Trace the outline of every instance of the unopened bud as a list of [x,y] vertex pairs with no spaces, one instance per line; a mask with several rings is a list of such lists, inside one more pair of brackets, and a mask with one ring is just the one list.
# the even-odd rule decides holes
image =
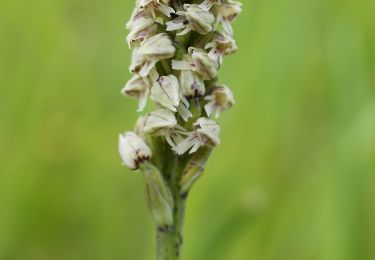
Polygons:
[[126,132],[124,135],[120,134],[119,139],[119,151],[124,164],[129,168],[133,170],[137,169],[145,162],[149,160],[152,156],[152,151],[144,141],[138,136],[132,132]]

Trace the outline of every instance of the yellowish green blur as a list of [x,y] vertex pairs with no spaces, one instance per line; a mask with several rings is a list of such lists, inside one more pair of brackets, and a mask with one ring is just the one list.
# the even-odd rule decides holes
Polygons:
[[[235,93],[237,104],[231,111],[224,113],[220,121],[222,129],[222,143],[214,152],[206,171],[189,196],[185,227],[184,260],[375,260],[375,2],[371,0],[346,1],[342,0],[243,0],[243,14],[234,25],[239,52],[225,60],[220,72],[220,83],[228,84]],[[130,15],[133,1],[43,0],[28,1],[4,0],[0,10],[0,260],[152,260],[155,255],[154,226],[144,200],[142,176],[122,166],[117,150],[118,132],[132,129],[136,119],[136,101],[123,97],[119,92],[130,76],[128,69],[130,53],[124,40],[127,33],[124,25]]]

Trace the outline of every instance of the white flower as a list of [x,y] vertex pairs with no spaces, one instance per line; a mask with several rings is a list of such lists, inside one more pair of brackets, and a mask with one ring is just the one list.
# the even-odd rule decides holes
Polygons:
[[164,136],[169,144],[174,147],[176,142],[180,142],[184,138],[181,136],[186,135],[186,130],[177,124],[177,121],[175,117],[174,113],[167,109],[159,109],[159,110],[152,112],[145,118],[145,122],[144,131],[155,136]]
[[167,109],[162,108],[153,112],[152,112],[146,116],[145,120],[144,131],[151,134],[156,134],[161,131],[167,128],[173,128],[177,125],[177,121],[173,112]]
[[172,60],[172,68],[176,70],[191,70],[195,72],[201,76],[202,80],[207,80],[214,79],[217,75],[218,65],[219,67],[218,61],[211,59],[208,54],[205,50],[192,47],[189,47],[187,56],[186,54],[183,61]]
[[133,132],[126,132],[124,135],[120,134],[119,139],[119,152],[123,161],[124,165],[125,165],[131,169],[135,170],[139,168],[139,165],[143,163],[144,161],[148,161],[152,156],[152,151],[142,139]]
[[153,88],[152,86],[151,91],[151,95],[155,101],[163,107],[168,109],[174,112],[178,112],[182,118],[186,121],[192,116],[191,112],[188,109],[189,103],[182,95],[180,89],[179,83],[176,77],[172,74],[168,76],[163,76],[154,82]]
[[150,82],[148,78],[144,78],[137,75],[134,75],[127,83],[123,89],[122,88],[122,93],[127,96],[134,97],[132,98],[137,98],[139,101],[137,111],[139,112],[143,110],[147,102],[147,99],[150,92],[150,88],[151,86]]
[[210,102],[205,105],[205,109],[209,117],[213,113],[217,119],[218,118],[221,112],[227,110],[232,107],[235,102],[232,91],[227,87],[228,86],[223,85],[222,86],[218,86],[214,87],[210,95],[206,96],[204,99],[209,101]]
[[135,75],[130,79],[122,90],[123,95],[129,96],[130,97],[137,98],[139,101],[137,111],[139,112],[143,110],[147,102],[147,99],[149,95],[150,91],[150,89],[153,83],[159,76],[156,70],[157,69],[152,69],[147,77],[141,77],[137,75]]
[[205,91],[205,85],[202,79],[194,72],[190,70],[183,70],[180,72],[180,76],[179,78],[182,95],[188,98],[195,97],[201,97],[204,95]]
[[144,40],[152,36],[156,33],[158,27],[153,18],[149,16],[147,11],[142,11],[140,12],[136,12],[127,25],[127,27],[130,31],[130,32],[127,37],[127,41],[130,48],[136,45],[138,45]]
[[214,15],[210,12],[201,8],[199,5],[193,4],[185,4],[184,7],[185,11],[178,11],[177,14],[179,17],[173,20],[166,23],[167,27],[167,31],[172,31],[181,29],[185,29],[176,35],[184,35],[193,30],[203,35],[207,34],[213,30],[213,24],[215,21]]
[[154,100],[162,106],[174,112],[178,110],[175,108],[179,105],[181,97],[178,80],[177,79],[174,75],[170,75],[168,76],[163,76],[159,78],[159,79],[155,81],[153,86],[151,89],[151,94]]
[[218,60],[221,65],[223,61],[223,56],[232,54],[237,51],[237,46],[232,36],[228,35],[224,33],[220,33],[216,32],[211,43],[209,43],[204,47],[207,49],[211,49],[209,53],[208,54],[209,57],[215,60]]
[[222,24],[225,32],[229,34],[233,34],[233,30],[231,24],[237,17],[241,12],[242,10],[241,6],[243,5],[239,2],[233,1],[227,1],[227,2],[219,6],[217,10],[217,21]]
[[223,3],[223,0],[204,0],[206,1],[202,2],[199,6],[203,9],[207,11],[209,11],[212,7],[214,5],[219,5]]
[[130,67],[130,71],[134,73],[138,73],[140,76],[145,77],[149,74],[152,69],[159,60],[166,59],[173,57],[175,52],[175,48],[172,43],[171,39],[169,37],[166,33],[161,33],[146,39],[141,43],[139,48],[135,49],[133,53],[131,66]]
[[187,138],[178,144],[174,149],[177,154],[181,155],[190,150],[189,153],[191,154],[197,151],[200,147],[205,146],[213,147],[218,145],[220,142],[219,136],[220,132],[220,128],[215,121],[213,121],[207,118],[202,117],[198,119],[194,126],[198,129],[188,134]]
[[144,10],[148,7],[155,19],[155,11],[153,10],[157,10],[162,13],[168,17],[170,17],[172,13],[175,13],[175,10],[171,7],[167,5],[170,1],[168,0],[162,0],[160,4],[160,0],[137,0],[137,1],[136,5],[139,10]]

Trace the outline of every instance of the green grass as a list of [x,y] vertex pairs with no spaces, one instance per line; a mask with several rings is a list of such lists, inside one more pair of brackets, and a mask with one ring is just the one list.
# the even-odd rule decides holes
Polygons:
[[[204,176],[193,189],[187,207],[184,254],[186,260],[356,260],[375,259],[375,147],[375,2],[370,0],[349,1],[329,0],[302,1],[298,0],[276,1],[243,0],[244,12],[235,25],[235,29],[239,52],[225,60],[220,73],[220,82],[229,85],[235,93],[237,105],[221,117],[222,145],[215,150]],[[36,0],[27,2],[5,0],[0,9],[0,260],[148,260],[154,257],[154,226],[144,201],[142,176],[123,168],[117,150],[118,133],[132,128],[136,118],[136,101],[121,97],[120,90],[130,76],[128,69],[130,54],[124,40],[126,33],[124,25],[131,12],[132,1]]]

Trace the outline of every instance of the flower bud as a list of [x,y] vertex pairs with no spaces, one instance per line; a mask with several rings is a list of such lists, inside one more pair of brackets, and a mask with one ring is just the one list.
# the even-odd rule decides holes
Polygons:
[[219,64],[222,64],[223,60],[223,56],[227,55],[232,54],[237,51],[237,46],[235,42],[231,36],[224,33],[219,33],[217,32],[213,38],[212,42],[207,44],[205,47],[207,49],[211,49],[208,55],[211,59],[219,61]]
[[172,68],[176,70],[191,70],[195,72],[200,76],[202,80],[211,80],[217,76],[217,71],[219,66],[218,61],[211,59],[208,54],[205,50],[192,47],[188,48],[188,55],[185,55],[184,60],[181,61],[175,60],[172,61]]
[[127,83],[123,89],[122,88],[122,93],[127,96],[139,99],[138,107],[137,111],[142,111],[146,105],[148,96],[150,91],[150,84],[149,79],[141,77],[137,75],[134,75]]
[[152,156],[152,151],[144,141],[138,136],[132,132],[126,132],[124,135],[120,134],[119,139],[119,151],[123,161],[124,165],[133,170],[138,169],[144,162],[149,160]]
[[205,91],[205,85],[204,83],[197,74],[190,70],[182,70],[180,73],[180,86],[183,97],[184,96],[188,98],[202,97],[204,95]]
[[186,28],[181,32],[176,35],[184,35],[192,30],[197,32],[203,35],[207,34],[213,30],[213,24],[215,21],[214,15],[210,12],[201,8],[199,5],[193,4],[185,4],[184,7],[185,11],[178,11],[177,14],[179,17],[171,21],[166,23],[167,27],[167,31],[171,31]]
[[205,105],[205,109],[209,117],[211,114],[215,114],[215,117],[218,118],[221,112],[227,110],[232,107],[235,102],[232,91],[231,91],[227,86],[224,85],[220,86],[214,87],[211,94],[204,98],[210,102]]
[[173,75],[168,75],[170,76],[163,76],[161,77],[156,81],[151,89],[151,94],[155,101],[161,105],[162,106],[174,112],[177,112],[176,108],[179,104],[181,96],[180,92],[179,85],[177,78]]
[[167,129],[173,128],[177,125],[177,121],[173,112],[167,109],[159,109],[159,110],[152,112],[145,118],[145,122],[144,131],[151,134],[155,134],[160,131]]
[[222,24],[225,32],[229,34],[233,34],[233,30],[231,24],[237,17],[241,12],[242,10],[241,6],[243,5],[239,2],[233,1],[227,1],[227,3],[225,3],[218,7],[217,14],[217,21]]
[[155,166],[150,163],[146,163],[141,166],[142,173],[144,173],[145,181],[145,188],[146,198],[147,204],[152,215],[158,227],[169,227],[173,225],[173,198],[171,192],[159,170]]
[[149,74],[152,69],[159,60],[166,59],[173,57],[175,52],[175,48],[172,43],[171,39],[169,37],[166,33],[161,33],[146,39],[141,43],[139,48],[135,49],[132,56],[132,62],[130,67],[130,71],[134,73],[138,73],[140,76],[145,77]]
[[213,121],[207,118],[199,118],[194,125],[197,129],[189,134],[186,139],[179,143],[174,149],[177,154],[181,155],[185,153],[186,151],[190,150],[189,153],[191,154],[197,151],[200,147],[205,146],[212,147],[217,146],[220,142],[219,136],[220,132],[220,127]]

